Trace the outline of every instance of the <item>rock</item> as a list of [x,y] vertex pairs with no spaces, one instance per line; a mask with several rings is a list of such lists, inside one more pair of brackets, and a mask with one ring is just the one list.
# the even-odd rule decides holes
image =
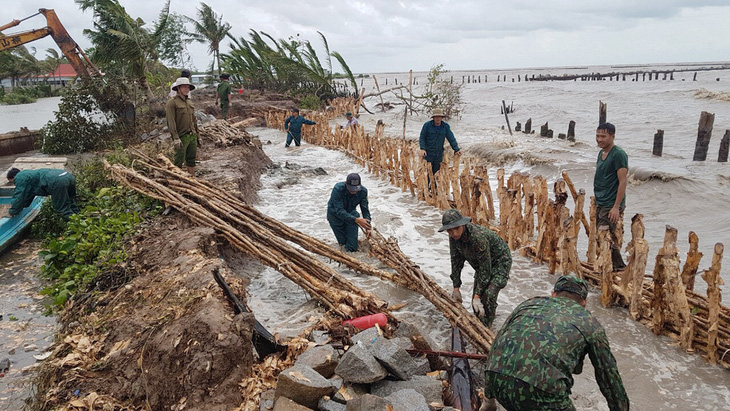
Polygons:
[[385,410],[389,403],[386,399],[370,394],[366,394],[358,398],[348,402],[346,407],[346,411],[381,411]]
[[335,391],[341,389],[344,384],[344,380],[340,376],[336,375],[333,375],[329,380],[333,387]]
[[262,393],[260,399],[260,411],[269,411],[273,409],[274,405],[275,391],[273,388]]
[[319,411],[345,411],[347,405],[336,402],[329,398],[330,397],[325,396],[319,400],[318,407]]
[[299,178],[295,177],[286,177],[281,180],[276,182],[274,185],[277,189],[280,189],[284,187],[294,185],[298,183],[299,183]]
[[326,395],[331,395],[334,389],[330,381],[311,368],[305,365],[295,365],[292,367],[283,371],[279,374],[275,397],[277,398],[282,397],[293,399],[300,404],[312,408],[316,407],[320,398]]
[[317,167],[312,170],[312,174],[317,175],[327,175],[328,173],[321,167]]
[[146,133],[143,133],[140,137],[141,142],[142,141],[145,141],[151,137]]
[[317,344],[325,344],[329,342],[330,340],[329,334],[325,331],[315,330],[308,335],[308,339],[311,341],[315,342]]
[[37,349],[37,345],[33,344],[29,344],[29,345],[24,346],[24,351],[27,352],[36,351]]
[[359,384],[351,384],[347,385],[344,385],[337,390],[333,398],[336,401],[344,404],[352,400],[368,393],[368,386]]
[[416,375],[424,375],[431,370],[425,358],[413,358],[403,347],[410,346],[410,340],[402,337],[389,340],[390,339],[382,338],[377,339],[370,349],[371,354],[394,376],[402,380],[407,380]]
[[160,131],[158,129],[154,129],[149,133],[150,135],[150,137],[155,137],[160,134]]
[[300,364],[309,366],[326,378],[328,378],[332,376],[338,363],[337,353],[331,345],[325,345],[321,346],[317,346],[309,349],[300,354],[296,361],[296,365]]
[[372,385],[371,389],[371,393],[385,398],[389,395],[401,390],[413,389],[425,397],[427,403],[442,403],[442,385],[441,381],[435,379],[427,376],[414,376],[411,380],[405,381],[393,381],[383,380]]
[[290,399],[285,397],[278,397],[274,405],[273,411],[312,411],[312,408],[301,405]]
[[351,337],[353,345],[357,345],[358,341],[362,343],[364,347],[369,349],[379,338],[384,338],[381,333],[379,329],[375,327],[370,328],[365,330],[358,333]]
[[423,395],[412,389],[404,389],[396,392],[384,398],[393,406],[393,411],[430,411],[429,405],[426,402],[426,400]]
[[342,357],[339,363],[335,369],[335,373],[343,378],[346,382],[363,383],[372,383],[381,380],[387,376],[387,371],[369,352],[362,344],[358,343],[351,347]]
[[[424,350],[432,350],[436,346],[431,339],[421,333],[419,329],[414,325],[405,321],[401,321],[397,329],[394,334],[394,337],[405,337],[409,339],[415,349]],[[429,360],[431,370],[443,369],[447,369],[448,365],[439,356],[431,356]]]

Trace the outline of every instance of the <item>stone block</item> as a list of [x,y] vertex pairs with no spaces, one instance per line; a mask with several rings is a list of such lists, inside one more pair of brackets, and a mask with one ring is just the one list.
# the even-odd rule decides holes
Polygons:
[[332,394],[334,390],[332,383],[310,367],[303,365],[296,365],[288,369],[284,370],[279,374],[276,392],[276,398],[285,397],[292,399],[302,405],[312,408],[316,408],[319,400],[323,396]]
[[333,399],[336,401],[344,404],[350,401],[368,393],[369,386],[360,384],[345,384],[334,393]]
[[397,378],[403,380],[407,380],[416,375],[423,375],[430,370],[426,358],[413,358],[404,347],[410,346],[410,340],[406,338],[398,338],[392,339],[380,338],[375,341],[370,349],[371,354],[385,367],[388,372]]
[[319,411],[346,411],[346,405],[337,402],[333,400],[326,396],[319,400],[318,407]]
[[270,411],[273,409],[274,405],[275,394],[275,390],[271,389],[262,393],[260,399],[260,411]]
[[386,399],[376,396],[370,394],[366,394],[358,398],[348,402],[346,407],[346,411],[384,411],[390,403]]
[[427,403],[443,403],[442,394],[442,382],[433,378],[426,376],[415,376],[407,381],[393,381],[385,380],[377,382],[371,386],[371,393],[378,396],[385,397],[398,391],[408,389],[413,389],[425,397]]
[[384,398],[393,405],[393,411],[430,411],[429,405],[427,404],[424,396],[412,389],[407,389],[403,390],[397,391]]
[[363,345],[359,343],[351,347],[341,358],[334,372],[348,382],[361,383],[372,383],[381,380],[387,376],[387,371]]
[[278,397],[274,404],[273,411],[312,411],[312,408],[307,407],[297,403],[289,398],[283,397]]
[[322,345],[313,347],[303,352],[297,359],[295,364],[299,365],[300,364],[309,366],[326,378],[328,378],[332,376],[338,363],[338,355],[334,348],[330,345]]
[[372,327],[358,333],[351,337],[352,343],[353,341],[353,346],[358,344],[359,341],[365,348],[370,348],[374,342],[379,339],[384,338],[381,334],[380,330],[376,327]]

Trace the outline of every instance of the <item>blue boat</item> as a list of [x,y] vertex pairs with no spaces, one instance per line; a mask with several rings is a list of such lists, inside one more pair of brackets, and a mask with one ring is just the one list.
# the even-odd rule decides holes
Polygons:
[[[0,218],[0,255],[9,247],[21,239],[33,220],[39,213],[45,197],[40,196],[36,196],[29,207],[24,208],[19,214],[10,218],[4,217]],[[0,187],[0,205],[10,204],[14,191],[14,187]]]

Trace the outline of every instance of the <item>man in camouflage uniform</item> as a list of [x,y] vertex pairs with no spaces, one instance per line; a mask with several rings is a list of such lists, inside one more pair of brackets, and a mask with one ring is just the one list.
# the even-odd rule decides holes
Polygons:
[[629,402],[603,327],[585,308],[587,300],[588,288],[586,282],[573,276],[562,276],[557,280],[551,297],[535,297],[520,304],[511,314],[495,338],[486,366],[485,395],[495,398],[508,410],[575,410],[569,396],[574,382],[572,374],[581,374],[586,352],[595,368],[595,376],[600,390],[606,399],[610,410],[629,410]]
[[460,303],[463,299],[460,292],[461,280],[461,272],[466,260],[475,269],[475,275],[472,302],[472,307],[475,313],[486,326],[490,327],[495,317],[498,293],[507,283],[512,262],[511,253],[506,242],[495,233],[487,228],[470,223],[471,219],[463,216],[458,210],[452,209],[445,211],[442,218],[442,226],[438,232],[448,231],[450,239],[449,243],[452,269],[451,277],[454,289],[451,296]]

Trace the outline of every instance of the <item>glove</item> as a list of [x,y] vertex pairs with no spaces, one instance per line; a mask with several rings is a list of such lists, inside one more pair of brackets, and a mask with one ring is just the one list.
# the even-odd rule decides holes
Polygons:
[[483,318],[485,315],[485,310],[480,298],[476,295],[472,300],[472,307],[477,317]]
[[462,296],[459,289],[457,288],[455,288],[452,292],[451,296],[456,302],[460,303],[463,301]]

